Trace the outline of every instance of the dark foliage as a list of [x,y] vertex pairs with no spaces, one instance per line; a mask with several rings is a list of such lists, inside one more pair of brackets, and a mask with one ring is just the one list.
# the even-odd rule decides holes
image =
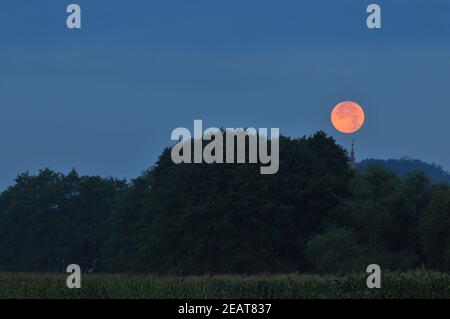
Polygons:
[[423,268],[450,271],[450,186],[431,184],[425,174],[417,172],[399,176],[384,167],[372,166],[355,171],[348,166],[348,155],[333,139],[320,132],[312,136],[295,139],[280,137],[280,169],[276,175],[261,175],[257,164],[173,164],[169,149],[164,150],[155,166],[130,183],[110,178],[79,176],[74,170],[66,175],[44,170],[33,176],[26,173],[19,176],[15,184],[0,194],[0,271],[61,272],[70,263],[80,264],[85,271],[138,272],[162,274],[233,274],[302,272],[333,273],[364,271],[368,264],[380,264],[383,269],[400,270]]
[[357,165],[358,168],[363,170],[369,167],[374,166],[382,166],[394,172],[401,177],[405,177],[409,174],[415,172],[421,172],[427,176],[432,183],[445,183],[450,184],[450,173],[446,171],[441,167],[437,165],[424,162],[416,159],[412,159],[407,157],[403,157],[400,159],[390,159],[386,160],[374,159],[369,159],[361,161]]

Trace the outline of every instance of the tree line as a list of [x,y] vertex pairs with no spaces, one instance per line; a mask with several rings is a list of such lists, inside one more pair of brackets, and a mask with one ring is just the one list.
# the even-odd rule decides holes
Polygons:
[[236,274],[300,272],[331,273],[362,272],[369,264],[376,263],[384,269],[397,270],[427,269],[450,271],[450,186],[446,184],[432,184],[423,173],[415,172],[402,177],[383,167],[373,166],[360,170],[351,168],[347,152],[325,133],[319,132],[311,136],[299,138],[280,137],[280,169],[276,175],[261,175],[257,164],[173,164],[169,148],[164,150],[155,165],[130,182],[96,176],[81,176],[74,170],[65,175],[45,168],[36,174],[23,173],[16,178],[15,184],[0,194],[0,271],[23,272],[63,272],[68,264],[79,264],[86,272],[137,272],[157,274]]
[[385,167],[394,172],[401,177],[406,177],[410,173],[416,171],[421,171],[429,178],[432,183],[445,183],[450,184],[450,174],[440,166],[433,164],[427,163],[420,160],[411,158],[404,155],[401,159],[390,159],[386,160],[374,159],[367,159],[357,163],[357,168],[364,170],[365,169],[371,166],[381,166]]

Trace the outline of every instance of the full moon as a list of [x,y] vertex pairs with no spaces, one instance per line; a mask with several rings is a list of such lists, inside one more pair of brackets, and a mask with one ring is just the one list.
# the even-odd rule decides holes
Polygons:
[[348,134],[354,133],[360,129],[364,123],[365,119],[365,115],[362,107],[358,104],[354,102],[350,101],[345,101],[336,105],[333,110],[331,114],[331,121],[333,125],[338,131],[343,133]]

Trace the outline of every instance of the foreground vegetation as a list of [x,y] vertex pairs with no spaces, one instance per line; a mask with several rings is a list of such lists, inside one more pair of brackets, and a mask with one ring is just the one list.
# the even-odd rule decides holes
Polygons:
[[407,273],[383,273],[381,289],[368,289],[366,285],[366,276],[362,274],[355,274],[342,276],[293,275],[222,276],[176,277],[162,277],[131,275],[87,275],[83,277],[82,288],[69,290],[66,286],[66,275],[36,274],[18,274],[4,273],[0,274],[0,298],[72,298],[171,299],[235,298],[252,299],[266,298],[281,299],[342,298],[450,298],[450,274],[433,272],[409,272]]

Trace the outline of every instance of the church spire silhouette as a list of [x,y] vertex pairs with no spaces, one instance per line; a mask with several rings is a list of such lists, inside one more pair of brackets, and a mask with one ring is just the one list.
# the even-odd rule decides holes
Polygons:
[[354,149],[354,139],[352,139],[352,145],[350,159],[350,165],[351,167],[355,167],[356,163],[356,161]]

